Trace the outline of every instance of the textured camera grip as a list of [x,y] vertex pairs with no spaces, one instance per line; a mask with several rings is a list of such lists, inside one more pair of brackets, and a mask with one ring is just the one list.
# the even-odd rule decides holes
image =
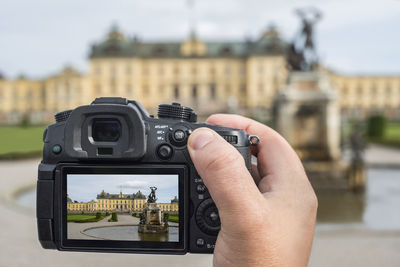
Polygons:
[[251,171],[251,151],[249,146],[245,146],[247,147],[236,147],[236,148],[243,157],[245,161],[246,166],[249,171]]

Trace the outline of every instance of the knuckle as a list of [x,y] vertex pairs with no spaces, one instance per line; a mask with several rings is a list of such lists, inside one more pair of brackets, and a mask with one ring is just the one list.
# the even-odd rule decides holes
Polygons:
[[207,169],[216,170],[222,170],[227,168],[231,168],[239,163],[240,163],[244,160],[243,159],[239,153],[235,153],[235,151],[231,151],[233,152],[223,153],[215,153],[210,159],[207,163],[206,167]]
[[316,213],[316,212],[318,208],[318,200],[316,195],[314,191],[311,188],[311,190],[307,195],[305,199],[305,203],[307,208],[310,212],[311,213]]
[[310,206],[314,212],[315,211],[318,209],[318,199],[315,193],[313,191],[310,197]]

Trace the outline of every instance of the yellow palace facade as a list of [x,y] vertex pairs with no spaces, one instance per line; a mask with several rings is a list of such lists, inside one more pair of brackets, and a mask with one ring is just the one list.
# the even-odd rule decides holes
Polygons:
[[[146,198],[139,190],[136,194],[124,194],[121,192],[118,194],[111,194],[103,191],[97,195],[96,200],[92,200],[88,202],[81,202],[73,201],[68,198],[67,205],[67,209],[68,213],[93,212],[142,212],[147,205]],[[179,210],[179,202],[176,196],[170,203],[156,203],[160,208],[162,212],[172,212],[177,213]]]
[[[185,41],[171,41],[145,42],[137,38],[128,38],[114,26],[103,40],[92,45],[90,49],[88,72],[84,74],[70,67],[46,78],[37,80],[20,77],[14,80],[10,80],[0,77],[0,123],[18,123],[24,118],[34,123],[46,123],[52,121],[54,113],[90,103],[95,98],[101,96],[120,96],[140,101],[151,113],[155,112],[158,104],[175,101],[195,108],[198,113],[206,115],[211,113],[233,111],[256,117],[260,114],[271,114],[274,97],[278,91],[284,89],[288,75],[286,60],[287,42],[281,39],[280,35],[272,26],[254,40],[225,41],[202,41],[193,35]],[[390,118],[400,118],[400,75],[346,75],[324,70],[338,91],[342,114],[358,118],[363,118],[374,112],[379,112]]]

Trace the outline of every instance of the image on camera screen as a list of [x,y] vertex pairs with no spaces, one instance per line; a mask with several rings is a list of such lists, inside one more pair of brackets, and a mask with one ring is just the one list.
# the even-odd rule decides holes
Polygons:
[[179,187],[179,182],[177,174],[95,174],[67,174],[67,239],[104,240],[139,241],[166,242],[179,242]]

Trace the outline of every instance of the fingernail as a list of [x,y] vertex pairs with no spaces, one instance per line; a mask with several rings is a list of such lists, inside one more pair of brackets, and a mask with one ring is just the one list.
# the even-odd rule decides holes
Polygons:
[[209,143],[214,139],[214,136],[211,130],[207,129],[196,129],[190,136],[189,143],[188,145],[194,150],[198,150],[202,148]]

